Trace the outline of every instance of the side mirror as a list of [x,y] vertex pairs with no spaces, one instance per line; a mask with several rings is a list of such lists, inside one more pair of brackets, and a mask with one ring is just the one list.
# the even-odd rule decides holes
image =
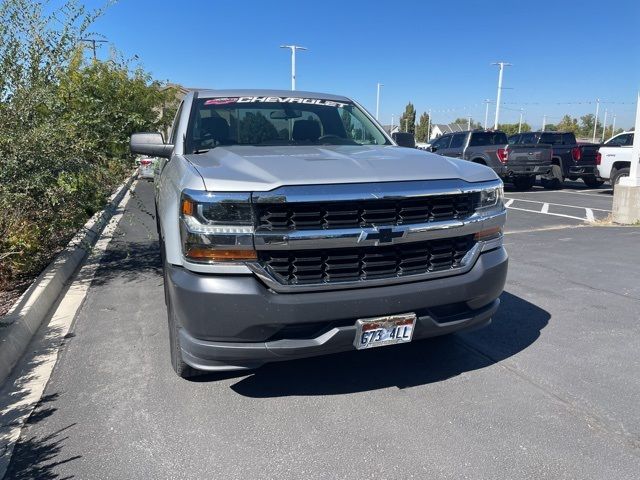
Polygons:
[[396,132],[392,134],[392,139],[396,142],[398,146],[410,148],[415,148],[415,138],[413,134],[406,132]]
[[433,153],[437,151],[437,147],[431,146],[429,148],[428,146],[428,151],[432,152]]
[[170,144],[165,144],[161,133],[134,133],[130,139],[130,151],[135,154],[145,155],[147,156],[168,158],[170,157],[174,146]]

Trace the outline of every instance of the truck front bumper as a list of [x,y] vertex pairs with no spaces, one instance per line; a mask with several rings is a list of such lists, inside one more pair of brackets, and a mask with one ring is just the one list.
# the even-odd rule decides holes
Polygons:
[[413,338],[418,339],[440,335],[487,324],[498,307],[507,274],[508,256],[503,247],[481,254],[473,268],[464,274],[417,282],[375,287],[300,293],[274,293],[253,276],[222,276],[198,274],[175,266],[168,266],[167,276],[171,307],[181,326],[179,339],[184,361],[196,369],[214,371],[255,368],[265,363],[345,351],[354,349],[356,319],[411,312],[418,316]]

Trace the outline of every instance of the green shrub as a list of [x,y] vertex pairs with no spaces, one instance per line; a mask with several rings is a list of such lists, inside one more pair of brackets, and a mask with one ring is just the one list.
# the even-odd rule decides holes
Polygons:
[[128,151],[129,135],[135,131],[157,131],[165,128],[175,99],[175,92],[164,89],[140,68],[133,68],[113,52],[109,61],[85,61],[81,40],[91,23],[100,12],[88,12],[74,1],[69,1],[53,12],[47,1],[5,0],[0,4],[0,288],[21,277],[37,274],[68,241],[89,216],[102,208],[109,193],[133,168],[134,162]]

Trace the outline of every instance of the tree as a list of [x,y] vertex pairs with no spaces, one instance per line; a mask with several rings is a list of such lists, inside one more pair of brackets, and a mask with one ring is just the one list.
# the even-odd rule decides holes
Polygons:
[[58,9],[45,0],[3,0],[0,4],[0,180],[0,279],[0,289],[26,276],[37,274],[84,223],[89,215],[102,208],[109,193],[132,170],[133,158],[128,149],[129,135],[135,131],[156,131],[168,122],[160,114],[176,93],[164,89],[140,68],[133,69],[115,54],[106,62],[84,60],[82,39],[99,12],[90,12],[73,0],[56,2]]
[[405,131],[411,133],[415,133],[416,112],[413,105],[410,101],[405,108],[405,110],[400,119],[399,123],[400,131]]
[[553,132],[558,131],[559,129],[557,125],[549,123],[545,125],[544,131]]
[[578,134],[580,127],[577,119],[572,117],[569,115],[564,115],[561,120],[557,125],[558,131],[569,132],[573,132],[574,134]]
[[426,142],[429,138],[428,139],[429,134],[428,130],[429,126],[429,115],[426,113],[422,113],[420,117],[418,125],[417,125],[415,137],[417,142]]
[[[498,124],[498,130],[503,131],[508,136],[513,135],[518,133],[519,127],[519,123],[515,123],[511,124]],[[521,132],[527,132],[531,131],[531,127],[527,122],[521,124]]]
[[593,130],[595,122],[595,116],[592,114],[588,114],[580,117],[580,121],[579,136],[581,137],[590,138],[593,134]]
[[472,130],[479,129],[483,129],[483,128],[482,124],[478,122],[474,122],[474,120],[473,119],[469,120],[469,117],[465,118],[459,117],[461,118],[456,118],[452,123],[458,124],[464,128],[464,130],[468,128],[470,123],[470,129]]

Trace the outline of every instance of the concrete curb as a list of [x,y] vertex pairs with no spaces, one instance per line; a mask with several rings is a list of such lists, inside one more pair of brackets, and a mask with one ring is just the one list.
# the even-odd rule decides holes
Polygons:
[[44,320],[71,278],[85,259],[136,177],[136,172],[118,187],[103,210],[93,215],[78,232],[63,251],[51,262],[14,304],[6,315],[0,318],[0,384],[2,384],[24,353],[33,336]]

